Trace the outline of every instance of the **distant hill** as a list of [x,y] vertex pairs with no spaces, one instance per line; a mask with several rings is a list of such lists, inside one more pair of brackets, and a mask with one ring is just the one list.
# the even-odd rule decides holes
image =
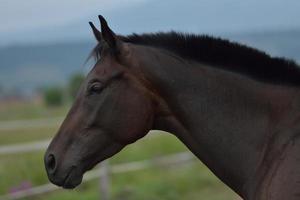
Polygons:
[[300,30],[292,30],[290,31],[270,31],[254,33],[227,35],[226,37],[239,42],[252,46],[261,50],[265,51],[273,56],[290,58],[300,63]]
[[84,68],[84,63],[94,44],[87,42],[79,42],[77,43],[44,44],[31,46],[13,46],[2,48],[0,50],[0,85],[4,88],[22,90],[30,90],[44,86],[56,84],[56,85],[63,84],[71,74],[77,71],[82,71]]
[[[19,46],[13,46],[0,48],[0,87],[5,88],[16,89],[22,91],[29,91],[42,86],[56,84],[61,84],[65,83],[69,76],[73,73],[88,68],[83,66],[84,62],[94,45],[92,42],[68,42],[70,43],[47,44]],[[223,35],[223,37],[228,38],[233,41],[237,41],[257,48],[265,51],[274,56],[281,56],[293,59],[300,63],[300,30],[298,31],[267,32],[255,33],[239,34]]]

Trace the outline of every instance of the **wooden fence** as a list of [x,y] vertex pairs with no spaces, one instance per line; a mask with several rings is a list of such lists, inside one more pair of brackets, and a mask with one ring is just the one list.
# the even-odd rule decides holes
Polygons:
[[[148,168],[160,166],[166,167],[172,165],[186,164],[191,162],[194,160],[194,156],[189,152],[183,152],[164,156],[151,159],[132,162],[115,165],[110,165],[108,161],[103,162],[94,170],[87,172],[84,177],[83,182],[84,182],[100,178],[100,184],[101,200],[109,200],[110,188],[110,174],[116,174],[134,171],[142,170]],[[17,129],[35,128],[48,127],[52,127],[57,125],[62,118],[54,118],[50,119],[30,120],[19,121],[0,122],[0,131],[7,131]],[[0,155],[7,155],[45,150],[51,140],[40,140],[42,141],[30,142],[21,144],[11,145],[4,145],[0,146]],[[3,195],[0,195],[0,200],[13,200],[31,197],[36,195],[40,195],[60,189],[60,188],[50,183],[28,189],[15,192]]]
[[[165,167],[173,165],[179,166],[181,164],[186,164],[194,161],[194,156],[189,152],[183,152],[150,159],[132,162],[115,165],[111,165],[106,161],[101,164],[98,168],[87,173],[84,177],[83,182],[90,181],[100,177],[100,189],[103,200],[109,200],[110,182],[109,175],[141,170],[148,168],[160,166],[158,167]],[[19,191],[12,193],[0,196],[0,200],[14,200],[23,198],[42,194],[60,189],[60,188],[50,183],[48,184],[42,185],[28,189]]]

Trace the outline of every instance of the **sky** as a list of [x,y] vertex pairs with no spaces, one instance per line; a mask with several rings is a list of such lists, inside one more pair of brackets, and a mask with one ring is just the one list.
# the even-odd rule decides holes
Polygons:
[[41,27],[54,26],[67,24],[80,19],[87,16],[91,13],[95,13],[98,10],[112,11],[119,7],[126,7],[131,5],[135,5],[147,0],[143,0],[75,0],[28,0],[24,1],[16,0],[1,0],[0,3],[0,24],[5,25],[0,27],[0,31],[9,32],[13,31],[28,30]]
[[48,42],[67,40],[73,40],[86,39],[90,37],[90,31],[88,27],[88,21],[92,20],[97,24],[97,15],[101,14],[106,17],[115,32],[123,34],[127,34],[133,32],[140,32],[176,30],[188,32],[215,33],[229,33],[274,30],[300,29],[300,0],[294,0],[196,0],[98,0],[28,0],[24,1],[16,0],[0,0],[0,45],[7,45],[23,43]]

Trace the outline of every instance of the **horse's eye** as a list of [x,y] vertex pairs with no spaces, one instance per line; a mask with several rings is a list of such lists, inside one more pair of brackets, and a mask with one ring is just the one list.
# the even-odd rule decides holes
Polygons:
[[103,84],[99,82],[95,82],[91,84],[89,88],[89,92],[88,90],[89,94],[101,93],[99,92],[101,92],[103,88]]

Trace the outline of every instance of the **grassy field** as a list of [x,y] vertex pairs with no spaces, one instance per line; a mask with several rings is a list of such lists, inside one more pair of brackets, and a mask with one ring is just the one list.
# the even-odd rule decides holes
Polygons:
[[[221,182],[199,161],[196,160],[192,163],[168,168],[162,167],[154,167],[144,170],[119,174],[111,176],[111,199],[116,200],[138,200],[142,199],[147,200],[168,199],[172,200],[183,199],[194,200],[198,199],[213,200],[236,200],[237,196]],[[11,188],[17,187],[23,182],[28,182],[34,186],[48,183],[43,164],[43,151],[38,152],[10,155],[0,155],[0,195],[7,193],[13,189]],[[152,132],[147,137],[127,147],[121,152],[110,160],[111,164],[121,163],[146,159],[177,152],[187,151],[187,148],[183,145],[174,137],[166,133]],[[67,110],[67,106],[60,108],[47,108],[41,105],[33,105],[29,104],[9,107],[0,107],[0,121],[7,120],[41,118],[63,116]],[[95,180],[83,184],[79,187],[73,190],[59,190],[55,192],[29,198],[30,199],[57,200],[101,199],[101,195],[99,192],[99,181]],[[41,128],[35,129],[0,131],[0,145],[12,144],[47,139],[53,136],[57,130],[57,126],[49,128]]]

